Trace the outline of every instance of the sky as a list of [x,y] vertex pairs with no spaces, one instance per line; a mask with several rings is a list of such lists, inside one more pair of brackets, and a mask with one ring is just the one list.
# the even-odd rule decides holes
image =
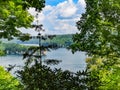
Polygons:
[[[40,24],[43,24],[43,28],[45,29],[45,33],[48,34],[73,34],[77,32],[78,32],[76,25],[76,23],[79,19],[80,21],[81,14],[85,12],[85,8],[86,4],[85,4],[84,0],[46,0],[46,5],[43,9],[38,15],[38,19]],[[36,16],[36,13],[34,8],[30,8],[29,11],[33,16]],[[35,30],[30,30],[30,29],[28,30],[30,31],[22,29],[25,31],[33,34],[34,34],[38,33],[33,31]],[[33,23],[35,24],[36,22],[36,18]]]

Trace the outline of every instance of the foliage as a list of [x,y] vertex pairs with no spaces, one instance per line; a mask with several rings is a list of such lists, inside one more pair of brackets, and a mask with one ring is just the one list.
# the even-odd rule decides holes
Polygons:
[[53,37],[53,41],[52,39],[51,42],[56,43],[60,45],[66,45],[67,41],[68,42],[72,43],[72,36],[74,35],[70,34],[65,34],[67,35],[57,35],[54,39]]
[[37,11],[41,11],[42,9],[45,5],[45,0],[21,0],[25,3],[22,3],[23,8],[25,9],[30,7],[34,7],[36,10]]
[[1,40],[0,43],[0,56],[1,56],[5,55],[5,51],[4,53],[5,48],[3,46]]
[[85,73],[87,72],[81,72],[83,73],[79,72],[75,73],[75,74],[69,71],[63,71],[60,69],[53,69],[55,70],[50,69],[50,67],[45,66],[47,65],[42,65],[36,60],[34,64],[26,66],[26,64],[23,68],[23,70],[19,71],[18,72],[18,77],[19,77],[21,81],[24,86],[24,89],[27,90],[25,89],[34,90],[85,90],[86,88],[86,80],[85,75],[83,77],[83,74],[87,74]]
[[78,50],[85,51],[89,54],[96,54],[101,56],[105,56],[111,54],[119,55],[119,50],[118,50],[120,45],[118,37],[119,39],[120,35],[119,25],[120,13],[120,2],[119,0],[113,1],[115,0],[101,0],[103,1],[95,0],[86,0],[86,11],[82,16],[80,20],[80,21],[77,22],[77,27],[79,31],[80,32],[76,34],[73,39],[75,44],[72,46],[74,51]]
[[[73,35],[71,34],[67,34],[69,35],[56,35],[56,37],[55,37],[51,40],[52,39],[48,39],[44,41],[41,42],[44,44],[57,44],[59,46],[70,46],[68,45],[72,44],[73,41],[72,38]],[[23,41],[25,42],[17,41],[17,42],[21,44],[21,43],[26,44],[38,44],[38,39],[33,38],[35,39],[31,39],[28,41]],[[14,43],[14,40],[13,41]],[[15,40],[15,42],[16,42],[16,41]]]
[[21,86],[19,81],[15,78],[11,76],[9,72],[5,71],[3,67],[0,66],[0,90],[22,90],[22,86]]
[[0,56],[4,56],[5,54],[3,50],[0,50]]
[[27,28],[30,27],[31,27],[31,23],[33,20],[33,16],[30,15],[27,10],[28,8],[33,7],[40,11],[44,6],[45,1],[43,0],[4,0],[6,1],[0,0],[0,13],[1,11],[0,18],[0,38],[7,38],[9,40],[14,39],[12,38],[17,37],[23,33],[19,31],[18,28],[23,27]]
[[74,44],[70,46],[73,50],[73,52],[78,51],[83,51],[87,52],[87,53],[90,58],[87,58],[87,62],[88,66],[87,68],[90,75],[89,78],[90,78],[90,82],[88,82],[88,86],[93,90],[113,90],[118,90],[120,83],[118,80],[119,79],[120,79],[119,73],[120,65],[119,58],[120,60],[120,39],[119,41],[120,35],[120,29],[119,31],[120,23],[120,1],[118,0],[85,0],[86,2],[86,12],[85,12],[77,23],[77,27],[79,31],[80,32],[75,34],[77,35],[74,35],[73,40]]
[[[87,58],[86,61],[87,63],[88,73],[90,73],[90,76],[88,78],[92,81],[88,82],[88,87],[89,85],[91,89],[95,89],[106,90],[110,90],[108,89],[113,90],[118,90],[120,87],[120,80],[119,82],[120,76],[119,74],[120,70],[120,62],[116,62],[119,60],[117,58],[117,60],[114,58],[109,58],[109,59],[104,57],[94,56],[91,58]],[[114,63],[110,61],[112,61],[113,59]]]
[[5,51],[14,52],[12,53],[20,52],[24,52],[30,47],[22,45],[14,43],[3,43],[4,47],[5,47]]
[[27,52],[27,50],[29,47],[30,46],[26,46],[14,43],[1,43],[0,46],[0,55],[13,54],[23,54],[26,50]]

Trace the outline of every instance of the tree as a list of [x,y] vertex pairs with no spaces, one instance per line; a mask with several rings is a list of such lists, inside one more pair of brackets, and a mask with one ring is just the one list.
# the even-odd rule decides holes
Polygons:
[[[86,12],[85,12],[77,23],[77,27],[79,31],[73,38],[74,43],[71,47],[73,50],[73,52],[78,51],[83,51],[87,52],[88,56],[92,57],[86,61],[88,61],[87,66],[88,71],[90,74],[90,78],[93,80],[87,85],[90,85],[92,89],[99,89],[104,87],[108,87],[110,88],[106,88],[108,89],[112,89],[113,87],[110,87],[109,86],[110,83],[112,85],[110,86],[114,86],[116,82],[117,83],[120,84],[120,82],[118,82],[116,78],[113,78],[116,74],[117,78],[120,78],[118,73],[115,71],[119,71],[120,61],[119,63],[120,53],[120,39],[119,41],[120,35],[120,29],[119,31],[120,25],[120,1],[118,0],[85,0],[86,2]],[[119,88],[119,85],[118,85],[113,88]],[[109,73],[106,73],[107,72]],[[115,83],[112,83],[113,82]]]
[[9,72],[5,71],[3,67],[0,66],[0,89],[3,90],[22,90],[22,86],[21,86],[19,81],[15,78],[11,76]]
[[11,39],[14,37],[18,37],[23,33],[19,31],[18,28],[23,27],[27,28],[30,27],[31,27],[31,23],[33,20],[34,19],[27,10],[31,7],[34,7],[36,10],[41,11],[44,6],[45,2],[45,0],[3,0],[5,1],[1,0],[0,1],[0,13],[1,11],[0,18],[0,38],[6,38],[10,40]]
[[[103,1],[96,0],[92,1],[90,0],[86,0],[86,12],[82,15],[81,19],[77,22],[77,27],[79,31],[80,32],[76,34],[73,39],[74,39],[74,41],[73,50],[77,50],[84,51],[88,52],[88,54],[107,55],[114,52],[114,53],[119,54],[119,52],[120,51],[116,50],[120,48],[119,45],[120,44],[118,39],[120,36],[120,32],[119,27],[120,27],[119,23],[120,15],[120,2],[119,0],[113,1],[115,0],[106,0],[108,1],[102,0]],[[75,44],[75,48],[74,46]],[[76,47],[77,46],[79,47]]]
[[1,56],[5,55],[5,51],[4,53],[5,48],[0,40],[0,56]]

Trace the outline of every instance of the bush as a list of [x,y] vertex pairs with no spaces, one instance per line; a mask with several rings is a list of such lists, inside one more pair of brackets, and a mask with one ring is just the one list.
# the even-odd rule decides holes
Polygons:
[[22,86],[21,86],[19,81],[15,78],[11,76],[9,72],[5,71],[3,67],[1,65],[0,67],[0,90],[22,90]]

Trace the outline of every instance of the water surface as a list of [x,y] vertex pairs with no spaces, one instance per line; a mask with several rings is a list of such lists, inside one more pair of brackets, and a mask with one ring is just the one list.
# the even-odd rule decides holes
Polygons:
[[[52,68],[62,68],[64,70],[69,70],[75,72],[79,70],[84,70],[86,66],[85,59],[86,57],[85,52],[77,52],[74,54],[73,55],[71,51],[64,48],[61,48],[56,50],[51,50],[51,52],[47,52],[46,56],[47,54],[47,56],[43,58],[43,60],[46,59],[53,59],[62,60],[62,62],[60,64],[56,65],[49,66]],[[5,66],[3,67],[7,67],[9,64],[13,65],[17,64],[15,65],[24,65],[24,60],[22,60],[22,56],[16,55],[6,55],[8,56],[0,57],[0,65]],[[20,68],[15,68],[18,69]]]

